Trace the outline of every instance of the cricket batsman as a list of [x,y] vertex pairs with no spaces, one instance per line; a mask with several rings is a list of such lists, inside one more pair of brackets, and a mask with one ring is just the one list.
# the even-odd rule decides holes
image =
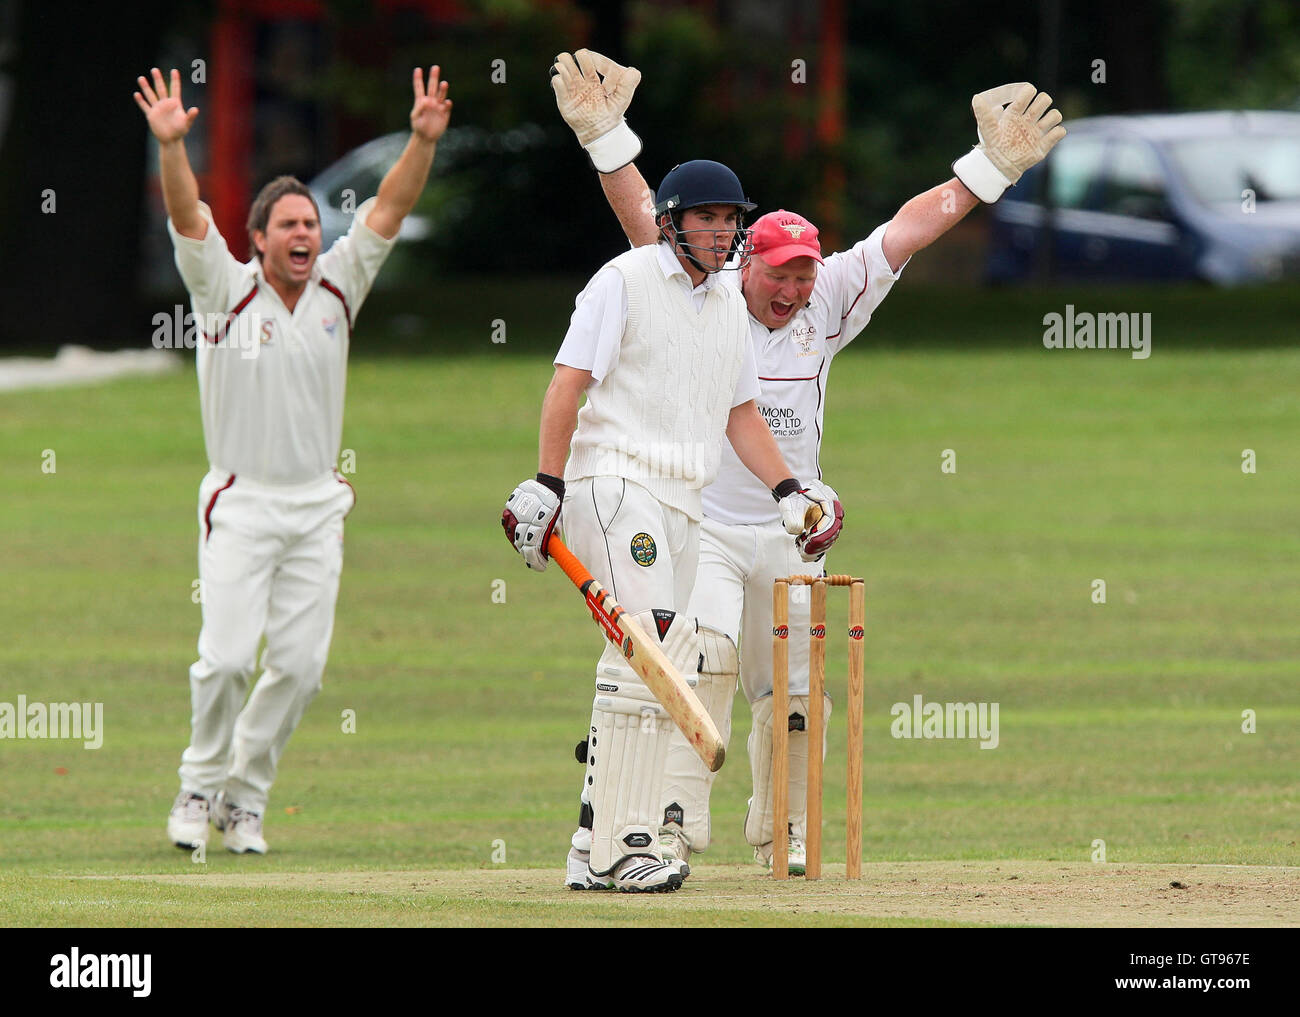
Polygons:
[[[581,292],[542,404],[537,476],[520,484],[507,500],[502,520],[507,536],[531,569],[545,569],[547,542],[563,511],[565,540],[661,648],[690,684],[701,666],[731,643],[725,636],[699,625],[687,610],[696,576],[702,495],[719,468],[724,434],[736,460],[768,498],[792,548],[839,531],[831,505],[793,477],[754,401],[760,390],[741,291],[721,279],[729,260],[742,265],[749,255],[743,215],[753,208],[734,173],[722,164],[701,159],[676,166],[662,181],[655,221],[656,243],[628,251],[603,267]],[[684,861],[663,861],[658,844],[661,789],[673,723],[616,648],[607,644],[597,666],[578,833],[573,838],[569,884],[581,889],[663,892],[677,890],[689,869]],[[814,503],[823,515],[812,527],[804,523]]]
[[[422,191],[452,110],[437,67],[414,70],[410,141],[372,198],[358,207],[350,231],[322,254],[319,212],[308,188],[292,177],[281,177],[264,186],[248,215],[249,261],[233,257],[200,194],[183,142],[200,111],[182,104],[179,72],[141,76],[134,97],[159,145],[161,182],[176,263],[204,333],[195,351],[204,437],[210,468],[199,489],[198,510],[202,620],[197,660],[190,669],[191,737],[179,768],[180,788],[167,823],[168,840],[187,850],[206,844],[210,818],[230,852],[264,854],[263,818],[280,757],[303,712],[320,689],[331,637],[342,562],[344,519],[356,500],[352,487],[334,470],[340,452],[347,357],[355,319],[408,214]],[[263,635],[262,673],[245,701]]]
[[[980,144],[954,162],[954,177],[912,198],[886,223],[846,251],[823,256],[816,225],[797,213],[781,210],[762,215],[753,225],[751,258],[735,273],[724,274],[724,285],[739,285],[745,305],[747,333],[760,376],[759,409],[792,472],[803,478],[820,478],[819,457],[829,373],[833,358],[865,328],[912,255],[937,240],[981,202],[994,202],[1066,134],[1050,96],[1023,82],[993,88],[972,98]],[[803,571],[768,495],[725,443],[716,477],[703,492],[698,576],[688,611],[703,630],[719,633],[722,651],[707,656],[695,690],[725,739],[729,737],[731,710],[738,679],[753,712],[749,749],[753,786],[744,832],[758,862],[770,868],[773,843],[771,785],[772,723],[786,723],[790,734],[790,873],[806,871],[808,640],[790,639],[790,715],[772,717],[772,588],[775,578]],[[582,50],[559,62],[552,82],[560,112],[590,156],[607,197],[634,249],[657,240],[648,187],[633,163],[642,146],[623,118],[641,74],[596,53]],[[668,748],[658,819],[661,854],[685,862],[710,844],[709,797],[714,777],[680,736]],[[790,632],[808,631],[810,603],[791,598]],[[816,490],[840,512],[836,493],[820,484]],[[807,541],[804,548],[824,553],[828,543]],[[572,885],[574,855],[567,866]]]

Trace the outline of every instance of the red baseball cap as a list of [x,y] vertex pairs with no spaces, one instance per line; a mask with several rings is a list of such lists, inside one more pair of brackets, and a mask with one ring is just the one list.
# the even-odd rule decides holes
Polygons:
[[778,210],[764,215],[754,222],[751,232],[752,254],[760,256],[767,262],[774,265],[780,265],[795,257],[808,256],[823,264],[817,228],[810,221],[796,213],[785,210]]

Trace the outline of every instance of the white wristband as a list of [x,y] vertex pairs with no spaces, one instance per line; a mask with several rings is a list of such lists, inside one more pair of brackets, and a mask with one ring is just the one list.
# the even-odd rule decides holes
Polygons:
[[959,158],[953,163],[952,168],[958,179],[982,201],[988,203],[996,202],[1012,183],[989,159],[978,146]]
[[588,154],[595,168],[602,173],[611,173],[633,162],[642,150],[642,141],[628,126],[625,120],[621,120],[616,127],[583,147]]

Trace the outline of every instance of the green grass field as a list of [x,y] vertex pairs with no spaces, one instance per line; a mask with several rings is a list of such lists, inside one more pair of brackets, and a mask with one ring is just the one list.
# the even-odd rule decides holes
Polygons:
[[[358,357],[351,368],[344,447],[354,451],[359,504],[348,521],[346,564],[326,685],[288,747],[267,819],[268,857],[230,857],[215,838],[202,865],[165,842],[164,823],[188,729],[188,669],[196,650],[196,495],[204,460],[193,371],[77,389],[0,394],[1,700],[103,702],[105,744],[93,752],[69,741],[0,741],[0,921],[8,925],[1009,924],[1300,924],[1297,776],[1300,772],[1300,592],[1298,351],[1162,349],[1141,363],[1120,352],[852,348],[832,370],[822,466],[849,513],[832,565],[868,578],[864,885],[849,887],[835,874],[843,862],[843,724],[833,718],[825,822],[830,879],[774,888],[751,863],[741,830],[748,784],[748,707],[738,702],[729,760],[715,788],[714,845],[680,893],[658,900],[567,893],[558,887],[582,773],[571,752],[586,726],[600,637],[559,570],[530,575],[504,541],[498,521],[504,495],[535,468],[536,422],[550,358],[484,340],[481,354],[444,360]],[[891,704],[929,700],[1000,703],[1000,744],[891,738]],[[962,904],[972,883],[998,888],[989,910]],[[843,683],[843,647],[830,647],[832,693]],[[1258,473],[1242,473],[1242,450],[1255,450]],[[943,450],[956,452],[957,473],[940,472]],[[1092,603],[1093,580],[1106,581],[1106,604]],[[1167,903],[1171,878],[1193,888]],[[42,472],[44,450],[56,453],[56,472]],[[356,733],[342,732],[345,710],[355,711]],[[1094,908],[1090,888],[1114,898]]]

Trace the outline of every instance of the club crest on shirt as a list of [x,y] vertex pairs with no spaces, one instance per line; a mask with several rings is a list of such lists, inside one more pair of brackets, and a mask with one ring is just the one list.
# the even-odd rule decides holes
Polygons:
[[640,532],[632,538],[630,548],[633,559],[642,567],[649,567],[653,565],[657,557],[657,548],[654,540],[648,533]]
[[273,330],[274,322],[271,320],[266,320],[262,322],[260,332],[260,340],[261,344],[266,344],[270,343],[273,337]]
[[803,328],[793,328],[790,334],[791,338],[799,347],[796,356],[802,357],[818,355],[815,348],[816,334],[816,327],[811,325]]
[[338,324],[338,315],[322,318],[322,326],[325,332],[334,339]]

